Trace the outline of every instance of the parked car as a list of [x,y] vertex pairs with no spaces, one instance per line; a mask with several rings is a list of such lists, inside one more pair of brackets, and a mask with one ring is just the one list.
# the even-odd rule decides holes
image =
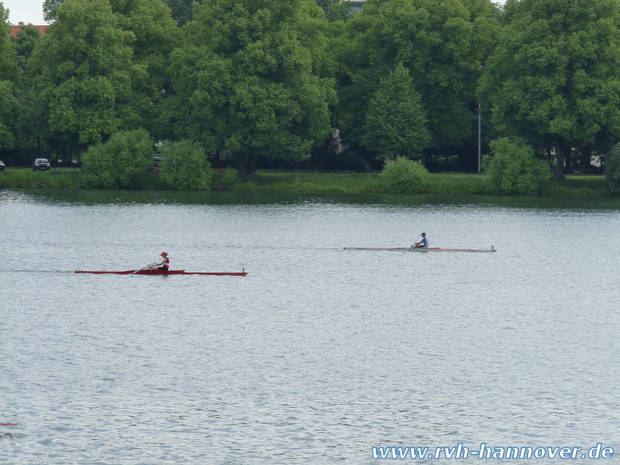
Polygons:
[[0,171],[4,171],[5,169],[5,165],[3,161],[1,159],[0,162]]
[[50,164],[48,160],[44,158],[37,158],[33,163],[33,171],[38,171],[36,170],[42,171],[49,170],[50,168]]

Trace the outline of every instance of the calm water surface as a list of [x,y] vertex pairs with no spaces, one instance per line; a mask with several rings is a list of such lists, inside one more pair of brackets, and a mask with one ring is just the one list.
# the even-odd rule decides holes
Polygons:
[[[372,464],[372,446],[464,446],[593,447],[598,443],[616,449],[612,463],[620,458],[619,327],[618,259],[620,255],[620,200],[606,199],[275,195],[222,193],[216,194],[19,190],[0,190],[0,422],[18,426],[0,426],[0,464]],[[80,275],[73,270],[136,270],[157,259],[161,250],[168,250],[174,268],[192,271],[249,271],[248,277]],[[451,254],[343,251],[343,246],[409,246],[425,231],[432,246],[499,249],[495,254]],[[455,460],[409,460],[415,463],[451,463]],[[534,462],[564,463],[558,458]],[[579,458],[568,463],[593,463]]]

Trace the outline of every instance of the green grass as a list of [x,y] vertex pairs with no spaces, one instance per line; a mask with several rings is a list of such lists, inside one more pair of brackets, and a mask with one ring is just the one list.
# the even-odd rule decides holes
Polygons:
[[7,169],[3,172],[0,172],[0,188],[81,188],[81,176],[78,170],[66,171],[54,170],[41,172],[23,169],[19,170],[11,170]]
[[[383,186],[379,173],[303,173],[259,172],[246,178],[246,183],[239,186],[235,190],[281,190],[287,186],[297,191],[306,184],[311,184],[324,192],[376,193],[386,193],[387,189]],[[449,194],[463,194],[482,193],[483,176],[464,174],[431,174],[428,193]]]
[[[234,191],[262,191],[315,193],[319,192],[334,193],[386,193],[388,189],[382,184],[379,173],[369,173],[259,172],[245,178],[234,186]],[[47,172],[34,172],[29,169],[8,169],[0,174],[0,188],[82,188],[80,169],[72,168],[55,168]],[[588,175],[569,175],[563,183],[550,182],[543,191],[542,195],[557,196],[602,196],[619,195],[613,191],[604,176]],[[484,183],[484,175],[470,174],[431,174],[427,194],[486,194]],[[161,178],[158,173],[146,172],[138,179],[138,188],[148,190],[165,190],[170,188]],[[217,174],[214,179],[214,189],[221,189]]]
[[[308,173],[260,172],[245,178],[245,182],[237,185],[234,190],[249,190],[262,191],[285,190],[300,192],[338,192],[361,193],[386,193],[387,189],[382,185],[379,173]],[[472,174],[441,173],[430,175],[430,180],[427,190],[429,194],[489,194],[484,184],[484,175]],[[563,183],[550,183],[541,194],[545,195],[572,196],[604,196],[613,195],[610,187],[604,176],[568,175]]]
[[440,194],[476,194],[483,193],[483,186],[484,176],[465,174],[431,174],[430,176],[429,193]]

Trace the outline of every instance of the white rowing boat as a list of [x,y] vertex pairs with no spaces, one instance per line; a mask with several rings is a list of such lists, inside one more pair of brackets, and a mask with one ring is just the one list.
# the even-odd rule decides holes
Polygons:
[[413,252],[468,252],[487,253],[491,253],[496,251],[492,245],[491,249],[464,249],[442,248],[426,248],[404,247],[386,247],[382,248],[376,247],[344,247],[344,250],[359,250],[382,251],[390,251]]

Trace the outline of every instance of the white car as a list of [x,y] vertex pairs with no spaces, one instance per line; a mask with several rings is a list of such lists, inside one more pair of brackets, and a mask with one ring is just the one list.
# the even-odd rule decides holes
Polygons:
[[33,163],[33,171],[38,171],[36,170],[42,171],[49,170],[50,168],[50,164],[48,160],[44,158],[37,158]]

